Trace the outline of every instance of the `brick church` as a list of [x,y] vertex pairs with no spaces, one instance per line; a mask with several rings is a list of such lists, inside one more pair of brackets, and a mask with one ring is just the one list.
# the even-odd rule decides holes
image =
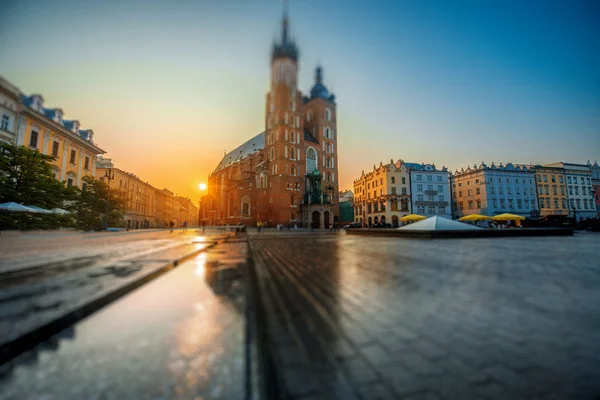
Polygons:
[[265,130],[225,155],[208,179],[208,192],[200,201],[200,223],[204,225],[229,225],[242,223],[248,226],[255,226],[259,221],[272,228],[278,224],[326,229],[339,219],[337,141],[335,96],[329,92],[323,82],[323,71],[319,65],[315,70],[315,82],[307,96],[298,89],[298,48],[289,36],[287,12],[283,15],[280,42],[273,45],[271,60],[271,71],[270,88],[266,96]]

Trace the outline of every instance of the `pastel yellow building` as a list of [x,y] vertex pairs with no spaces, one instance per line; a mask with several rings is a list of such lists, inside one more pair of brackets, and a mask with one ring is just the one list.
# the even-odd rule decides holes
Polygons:
[[568,199],[566,187],[566,177],[564,168],[537,165],[533,167],[535,173],[538,201],[541,215],[569,215]]
[[[126,227],[132,229],[156,227],[155,208],[155,188],[132,173],[127,172],[115,167],[111,159],[100,157],[97,159],[96,178],[110,185],[110,191],[117,190],[126,200],[126,205],[124,210]],[[109,173],[112,179],[108,179]]]
[[79,121],[63,119],[63,110],[59,108],[44,108],[44,98],[40,95],[27,96],[22,94],[18,110],[18,117],[16,133],[16,145],[24,145],[37,150],[41,153],[54,156],[56,160],[52,162],[56,178],[69,186],[76,186],[83,189],[83,176],[95,176],[96,156],[106,153],[93,142],[94,131],[81,129]]

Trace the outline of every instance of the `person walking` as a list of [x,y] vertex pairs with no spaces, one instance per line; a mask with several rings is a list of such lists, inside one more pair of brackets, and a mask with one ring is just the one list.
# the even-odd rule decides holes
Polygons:
[[184,221],[183,226],[183,231],[186,232],[187,232],[187,221],[188,220]]
[[169,222],[170,232],[171,233],[172,233],[174,228],[174,223],[175,222],[171,221]]

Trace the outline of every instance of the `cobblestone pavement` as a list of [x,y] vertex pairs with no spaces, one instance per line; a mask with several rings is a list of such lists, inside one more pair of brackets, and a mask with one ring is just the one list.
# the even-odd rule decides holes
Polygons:
[[242,399],[244,391],[244,285],[242,269],[245,264],[247,247],[245,242],[226,242],[219,245],[172,270],[96,313],[7,365],[0,367],[0,400],[51,399]]
[[313,237],[288,235],[264,237],[252,235],[250,245],[264,299],[268,333],[282,395],[295,399],[597,399],[600,395],[600,265],[598,258],[600,234],[580,233],[572,237],[426,240],[360,237],[341,235]]

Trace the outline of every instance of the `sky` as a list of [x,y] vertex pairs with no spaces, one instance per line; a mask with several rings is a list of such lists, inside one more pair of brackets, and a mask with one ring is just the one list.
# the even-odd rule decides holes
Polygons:
[[[306,94],[313,83],[314,67],[321,62],[326,86],[336,95],[340,189],[351,189],[353,180],[382,162],[400,159],[454,169],[482,163],[600,162],[600,2],[593,0],[462,1],[446,0],[291,0],[289,6],[290,30],[299,48],[300,87]],[[164,187],[197,201],[202,194],[198,187],[214,169],[224,154],[264,130],[265,95],[268,90],[271,45],[280,32],[283,0],[113,0],[91,1],[63,0],[1,0],[0,5],[0,73],[27,94],[42,93],[47,107],[62,107],[66,119],[76,119],[96,133],[94,139],[119,168],[132,172],[159,188]]]

